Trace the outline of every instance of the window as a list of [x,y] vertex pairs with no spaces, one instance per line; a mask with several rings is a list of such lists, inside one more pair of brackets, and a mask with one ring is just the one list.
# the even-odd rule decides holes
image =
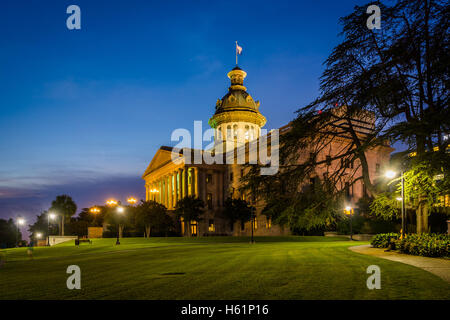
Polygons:
[[245,140],[249,140],[249,135],[250,135],[249,131],[249,127],[247,124],[245,127]]
[[350,186],[349,182],[346,182],[345,185],[345,194],[347,198],[348,199],[349,199],[351,195],[350,190]]
[[219,141],[222,140],[222,130],[220,126],[218,129],[217,137]]
[[246,200],[246,195],[247,194],[243,193],[241,195],[241,200],[247,201]]
[[326,165],[329,166],[331,165],[331,156],[327,155],[326,158]]
[[227,128],[227,139],[231,139],[232,137],[232,132],[231,125],[228,125]]
[[270,217],[266,217],[266,229],[270,229],[271,227],[271,218]]
[[350,168],[350,163],[349,159],[345,159],[344,162],[345,169],[346,168]]
[[235,124],[233,127],[233,135],[234,139],[236,139],[238,135],[238,126]]
[[197,236],[198,228],[198,226],[197,221],[191,221],[190,225],[191,231],[191,235],[193,236]]
[[209,232],[213,232],[215,231],[214,220],[212,219],[209,220],[209,225],[208,230]]
[[233,172],[231,172],[229,178],[231,183],[232,181],[233,183]]
[[212,175],[211,174],[207,174],[206,177],[206,183],[212,183]]
[[209,193],[207,195],[207,203],[208,209],[212,209],[213,205],[212,200],[212,195],[213,194]]

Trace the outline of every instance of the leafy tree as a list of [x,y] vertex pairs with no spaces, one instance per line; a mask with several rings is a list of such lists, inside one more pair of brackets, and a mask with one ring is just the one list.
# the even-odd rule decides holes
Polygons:
[[185,227],[185,231],[187,231],[188,236],[191,236],[191,232],[190,223],[195,220],[197,223],[201,220],[201,217],[204,213],[204,209],[205,205],[202,200],[193,196],[187,196],[177,202],[175,209],[175,213],[178,218],[183,218]]
[[165,206],[152,200],[148,201],[142,201],[141,199],[141,203],[136,207],[136,225],[144,226],[145,230],[145,237],[149,238],[152,230],[157,229],[161,230],[162,229],[167,231],[171,224],[171,218],[167,214],[167,210]]
[[308,231],[319,228],[326,228],[334,225],[337,219],[343,215],[342,202],[342,193],[335,194],[330,192],[328,187],[318,181],[314,184],[304,188],[300,191],[280,198],[275,197],[270,199],[262,213],[271,218],[274,223],[281,225],[287,225],[293,230],[298,230],[300,229]]
[[65,220],[70,218],[76,213],[77,207],[76,203],[74,202],[70,196],[66,195],[60,195],[56,197],[56,198],[52,203],[51,207],[48,211],[53,211],[59,215],[61,219],[60,224],[61,225],[60,232],[62,236],[64,236],[64,232]]
[[[433,168],[432,163],[428,161],[424,162],[416,162],[412,160],[410,169],[404,173],[404,181],[405,187],[404,191],[405,197],[405,202],[409,207],[416,211],[416,217],[417,233],[429,232],[428,217],[433,209],[433,205],[439,203],[439,198],[449,193],[449,179],[448,175],[442,174],[442,168]],[[396,183],[395,190],[386,192],[377,197],[373,202],[371,206],[372,213],[385,219],[394,219],[399,217],[400,213],[399,205],[395,198],[401,194],[401,185],[400,178],[393,181]]]
[[[16,225],[13,219],[6,220],[4,219],[0,219],[0,249],[3,248],[8,248],[15,247],[17,239],[17,234],[18,230]],[[19,240],[21,240],[21,235],[19,232]]]
[[[369,30],[366,25],[368,5],[356,6],[353,13],[341,19],[343,41],[336,47],[325,62],[326,68],[321,78],[321,94],[315,101],[299,110],[297,118],[291,123],[291,129],[280,137],[280,170],[276,176],[258,176],[259,168],[254,167],[253,174],[248,175],[247,186],[254,188],[267,199],[275,198],[277,193],[290,198],[305,181],[314,176],[316,167],[330,161],[337,164],[327,178],[335,188],[329,190],[336,199],[344,182],[351,184],[362,179],[370,196],[375,197],[381,188],[372,182],[376,181],[371,177],[366,156],[368,150],[373,150],[389,142],[401,141],[408,146],[407,154],[414,151],[416,162],[427,161],[431,163],[430,157],[440,157],[448,164],[447,143],[444,135],[449,132],[450,120],[448,116],[449,96],[448,80],[449,68],[449,6],[448,1],[424,0],[397,1],[394,5],[388,6],[378,2],[383,16],[382,30]],[[320,159],[316,156],[329,148],[334,141],[344,138],[346,142],[342,142],[341,151],[327,159]],[[416,213],[425,224],[429,202],[422,199]],[[355,119],[375,125],[361,128]],[[348,170],[347,163],[355,163],[353,170]],[[436,148],[438,156],[431,155]],[[427,198],[424,193],[419,197]]]
[[30,239],[35,239],[36,237],[36,233],[40,233],[44,236],[42,237],[45,238],[49,235],[48,232],[50,226],[48,222],[48,211],[42,211],[41,214],[36,216],[36,221],[33,225],[29,225],[28,231],[30,232]]
[[240,221],[242,226],[248,221],[252,220],[252,213],[254,212],[254,208],[247,203],[247,201],[241,199],[227,198],[224,204],[224,212],[223,210],[224,215],[229,221],[232,228],[235,222]]
[[[134,208],[129,206],[124,206],[120,205],[110,207],[106,205],[103,209],[104,213],[104,221],[114,226],[118,226],[119,230],[119,237],[122,238],[123,236],[123,231],[125,227],[131,225],[132,218],[134,210]],[[122,210],[118,208],[122,208],[124,210],[120,212]]]

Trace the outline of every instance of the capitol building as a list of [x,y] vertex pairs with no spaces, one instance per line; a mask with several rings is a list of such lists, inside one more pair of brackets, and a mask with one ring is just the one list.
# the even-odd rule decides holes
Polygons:
[[[260,213],[264,207],[264,202],[241,190],[242,184],[241,179],[249,168],[238,161],[220,161],[213,163],[206,161],[201,156],[201,162],[193,161],[190,153],[185,150],[174,160],[173,155],[174,147],[161,146],[156,153],[142,176],[145,181],[146,195],[146,201],[153,200],[164,205],[168,209],[169,213],[174,210],[178,201],[187,196],[194,196],[200,198],[205,204],[205,209],[201,221],[176,221],[180,234],[185,235],[186,229],[190,227],[190,234],[194,236],[221,235],[250,235],[252,227],[251,222],[243,224],[237,222],[232,225],[223,214],[224,203],[227,198],[240,198],[247,201],[256,208],[256,217],[253,223],[254,235],[290,235],[289,228],[273,224],[266,216]],[[235,160],[239,149],[247,152],[245,157],[248,161],[248,145],[265,137],[262,130],[267,120],[260,111],[260,102],[254,99],[248,92],[243,83],[248,73],[236,66],[228,74],[231,83],[227,93],[215,103],[215,111],[207,123],[214,129],[214,148],[210,150],[196,150],[203,154],[211,154],[217,158],[231,154]],[[369,168],[375,176],[381,165],[389,161],[389,155],[393,148],[380,146],[376,149],[367,151],[366,155],[369,163]],[[350,195],[354,201],[363,196],[365,191],[362,180],[351,185]],[[318,156],[324,158],[337,151],[340,143],[345,143],[345,137],[341,142],[338,138],[327,150],[323,150]],[[333,169],[333,163],[316,169],[316,174],[318,178]],[[280,134],[289,130],[290,126],[286,125],[278,130]],[[374,124],[365,123],[360,127],[370,127]],[[306,149],[304,154],[309,154]]]

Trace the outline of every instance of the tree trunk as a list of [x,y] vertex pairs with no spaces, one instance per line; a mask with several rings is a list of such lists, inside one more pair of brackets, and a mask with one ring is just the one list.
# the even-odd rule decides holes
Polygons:
[[61,236],[64,236],[64,226],[65,222],[64,215],[62,215],[61,218]]
[[191,235],[191,223],[189,220],[189,223],[186,223],[187,227],[187,234],[190,239]]
[[123,232],[124,226],[120,224],[119,225],[119,238],[123,238]]
[[146,238],[150,238],[150,226],[146,226],[145,228],[146,234]]
[[418,207],[416,211],[417,231],[418,234],[423,233],[428,233],[428,203],[421,198],[420,200],[419,198],[419,203]]

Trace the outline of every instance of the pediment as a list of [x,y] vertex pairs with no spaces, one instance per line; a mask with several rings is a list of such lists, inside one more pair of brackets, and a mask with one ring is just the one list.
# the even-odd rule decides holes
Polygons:
[[155,154],[149,165],[145,171],[142,177],[143,178],[150,173],[159,168],[172,161],[172,147],[161,146]]

